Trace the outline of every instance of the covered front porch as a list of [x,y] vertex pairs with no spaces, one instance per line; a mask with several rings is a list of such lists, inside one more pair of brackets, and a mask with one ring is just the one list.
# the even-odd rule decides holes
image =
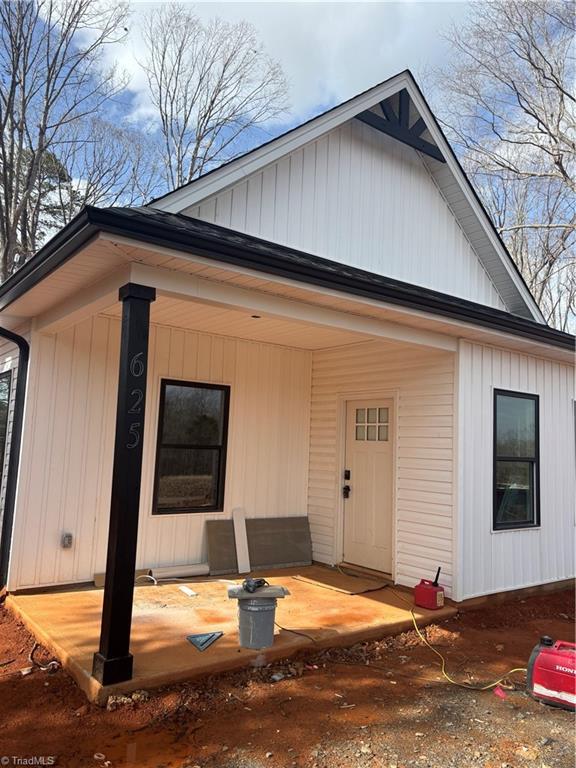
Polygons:
[[[134,666],[132,679],[117,685],[102,686],[92,675],[93,653],[99,642],[103,589],[85,589],[9,596],[8,605],[22,620],[28,628],[60,661],[90,699],[102,705],[112,693],[147,689],[247,666],[262,667],[276,660],[290,657],[302,651],[348,645],[405,631],[412,627],[410,590],[385,585],[381,580],[346,574],[322,565],[261,573],[272,584],[282,584],[291,594],[278,602],[274,646],[259,652],[240,648],[238,640],[236,602],[227,598],[227,586],[240,580],[203,578],[135,587],[131,642]],[[435,611],[416,608],[415,613],[419,626],[447,618],[457,612],[451,604]],[[204,651],[198,651],[185,637],[190,634],[223,631],[223,636]],[[192,598],[180,590],[183,584],[198,594]]]
[[[228,519],[239,509],[246,518],[306,517],[310,525],[313,561],[330,566],[345,562],[386,573],[395,584],[410,587],[442,565],[442,581],[449,594],[452,584],[454,387],[457,338],[427,327],[425,318],[386,307],[239,268],[212,264],[205,258],[138,244],[116,236],[101,236],[29,294],[20,311],[34,314],[30,395],[22,460],[25,482],[19,495],[9,585],[14,603],[90,691],[158,684],[210,671],[211,653],[217,669],[253,659],[236,645],[234,605],[228,604],[222,582],[203,582],[206,595],[191,606],[201,615],[191,628],[184,596],[171,587],[182,606],[147,614],[137,600],[170,587],[137,587],[133,610],[134,569],[195,567],[206,574],[206,521]],[[167,383],[226,392],[229,409],[208,449],[221,451],[218,467],[212,473],[204,509],[196,498],[181,510],[162,500],[161,450],[174,450],[174,442],[163,440],[163,399]],[[345,643],[409,627],[410,612],[386,592],[353,599],[297,580],[290,599],[280,605],[280,624],[319,636],[319,643]],[[187,646],[186,633],[216,630],[209,617],[213,608],[226,633],[207,656]],[[85,584],[105,572],[105,589],[27,596],[25,590]],[[266,654],[283,655],[314,641],[282,630]],[[365,452],[379,446],[385,472],[375,460],[366,474]],[[354,458],[348,451],[353,443],[363,449]],[[314,620],[313,604],[324,606]],[[64,534],[70,534],[72,546],[64,546]],[[167,496],[178,496],[172,481]],[[98,269],[108,274],[97,281]],[[295,577],[286,571],[278,579]]]

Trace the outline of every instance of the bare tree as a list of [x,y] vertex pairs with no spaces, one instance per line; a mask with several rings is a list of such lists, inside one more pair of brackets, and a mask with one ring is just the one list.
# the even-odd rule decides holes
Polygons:
[[258,41],[253,27],[244,22],[232,24],[217,18],[204,24],[190,9],[178,4],[166,4],[146,17],[144,34],[146,54],[142,64],[147,76],[152,100],[160,119],[163,148],[162,153],[166,184],[173,188],[188,182],[214,165],[232,157],[242,149],[242,143],[253,129],[277,117],[285,110],[287,88],[280,66],[267,55]]
[[34,222],[47,178],[55,173],[63,178],[66,172],[62,167],[58,170],[57,152],[63,141],[69,140],[70,129],[98,112],[104,103],[123,87],[113,70],[103,68],[102,57],[105,46],[124,38],[127,7],[121,3],[108,4],[91,0],[2,0],[0,8],[0,276],[3,281],[33,253],[37,240]]
[[159,191],[160,176],[155,153],[156,143],[136,129],[121,127],[95,117],[88,121],[73,125],[60,145],[57,152],[58,161],[67,172],[60,175],[48,201],[57,226],[65,224],[85,205],[137,205],[150,198]]
[[32,253],[46,240],[72,219],[86,205],[139,205],[160,191],[155,142],[135,129],[120,127],[97,118],[72,124],[60,137],[54,152],[46,153],[34,186],[29,197],[23,224],[26,228],[25,239]]
[[469,23],[449,34],[454,53],[451,62],[438,74],[440,113],[466,169],[472,177],[510,251],[549,322],[564,330],[573,325],[576,311],[576,116],[573,80],[574,3],[568,0],[495,0],[473,4]]

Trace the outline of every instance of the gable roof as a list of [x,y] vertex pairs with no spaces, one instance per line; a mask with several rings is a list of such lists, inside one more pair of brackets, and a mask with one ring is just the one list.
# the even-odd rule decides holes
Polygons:
[[460,225],[507,307],[512,313],[544,323],[544,319],[523,278],[453,151],[410,71],[406,70],[357,96],[321,114],[250,151],[206,173],[189,183],[150,202],[149,207],[173,213],[179,213],[232,185],[352,119],[358,119],[403,141],[402,133],[396,129],[394,114],[399,116],[404,105],[407,133],[412,135],[411,145],[420,155],[424,164]]

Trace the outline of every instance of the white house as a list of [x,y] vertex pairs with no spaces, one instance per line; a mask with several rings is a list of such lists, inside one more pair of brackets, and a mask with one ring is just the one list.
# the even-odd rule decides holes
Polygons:
[[[315,560],[325,564],[351,563],[390,574],[395,583],[411,586],[441,565],[446,592],[455,600],[563,580],[573,576],[575,510],[574,337],[548,327],[410,73],[406,71],[142,208],[85,209],[0,289],[2,440],[6,445],[3,476],[2,577],[10,591],[87,582],[107,568],[103,626],[108,628],[94,672],[102,681],[124,678],[134,568],[200,564],[206,561],[205,522],[242,509],[247,517],[308,516]],[[62,547],[65,533],[72,534],[72,547]]]

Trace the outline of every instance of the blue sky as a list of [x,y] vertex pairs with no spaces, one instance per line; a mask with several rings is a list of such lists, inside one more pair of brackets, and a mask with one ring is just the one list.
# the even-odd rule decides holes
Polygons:
[[[425,80],[426,72],[443,61],[450,51],[441,34],[453,23],[460,24],[466,19],[468,4],[463,2],[437,2],[425,0],[419,2],[230,2],[226,3],[196,2],[193,7],[200,16],[207,18],[217,15],[232,21],[243,19],[255,25],[269,54],[281,62],[290,87],[290,110],[283,124],[270,126],[270,133],[275,134],[378,83],[405,68],[410,68],[418,80]],[[147,121],[151,114],[147,99],[144,76],[137,64],[138,53],[141,49],[139,23],[142,13],[154,4],[134,3],[128,39],[108,52],[109,61],[115,60],[130,76],[131,103],[130,108],[132,119],[139,124]]]

